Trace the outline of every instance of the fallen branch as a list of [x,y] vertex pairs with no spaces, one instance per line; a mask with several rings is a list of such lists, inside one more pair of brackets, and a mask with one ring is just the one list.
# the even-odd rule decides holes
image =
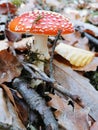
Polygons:
[[[55,82],[55,78],[54,80],[52,75],[52,79],[50,78],[36,66],[32,64],[28,63],[24,63],[26,64],[23,64],[24,68],[31,74],[31,78],[35,79],[39,79],[44,81],[50,83],[51,87],[53,88],[64,95],[69,97],[74,101],[78,103],[83,107],[83,104],[80,103],[82,103],[81,100],[78,95],[74,95],[70,93],[67,89],[64,89],[66,88],[62,86],[58,83],[57,82],[56,80]],[[39,74],[40,74],[41,77],[36,76],[36,75],[33,71],[33,70]]]
[[[53,80],[51,79],[43,72],[36,66],[32,64],[28,63],[22,63],[23,66],[25,70],[27,70],[30,74],[31,77],[29,78],[42,80],[46,82],[51,82],[52,84]],[[40,75],[37,75],[35,72],[36,72]],[[34,72],[33,72],[33,71],[34,71]]]
[[81,26],[77,26],[76,25],[75,30],[80,32],[82,36],[86,36],[91,43],[95,46],[98,47],[98,39],[84,31],[84,30],[81,29]]
[[58,126],[56,121],[49,107],[46,106],[45,101],[41,98],[43,97],[40,97],[38,93],[28,85],[26,81],[22,80],[23,79],[16,78],[13,82],[13,88],[17,90],[23,97],[32,110],[36,110],[41,116],[45,124],[46,130],[48,130],[48,128],[52,128],[49,130],[58,130]]
[[98,47],[98,39],[97,39],[89,34],[85,32],[84,31],[84,36],[86,36],[89,40],[90,42],[94,44],[94,45]]

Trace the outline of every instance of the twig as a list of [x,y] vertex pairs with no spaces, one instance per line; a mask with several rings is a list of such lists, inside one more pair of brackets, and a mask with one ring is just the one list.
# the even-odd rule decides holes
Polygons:
[[[28,63],[22,63],[23,67],[31,74],[31,78],[36,79],[43,80],[43,81],[52,83],[54,81],[51,79],[43,72],[36,66],[32,64]],[[34,70],[35,71],[40,75],[35,75],[37,74],[32,71]],[[32,69],[33,69],[33,70],[32,70]]]
[[16,78],[13,82],[13,88],[15,88],[23,97],[29,106],[32,110],[36,110],[41,116],[45,124],[46,130],[50,127],[51,127],[51,130],[58,130],[58,125],[49,107],[46,106],[45,102],[34,89],[30,88],[32,87],[28,85],[26,81],[22,80],[23,79]]
[[90,41],[96,46],[98,47],[98,39],[95,38],[89,34],[85,32],[84,33],[84,34],[89,40]]
[[[26,63],[22,65],[26,68],[25,69],[33,76],[31,78],[39,79],[50,83],[51,87],[53,88],[64,95],[70,97],[71,99],[79,104],[83,107],[83,105],[79,96],[78,95],[74,95],[72,94],[66,89],[56,81],[48,77],[44,72],[40,71],[40,69],[36,66],[29,63]],[[36,76],[34,72],[31,70],[33,69],[40,74],[41,77]]]
[[85,32],[78,26],[79,27],[75,27],[76,31],[78,31],[83,35],[81,36],[86,36],[89,40],[92,44],[93,43],[94,46],[98,47],[98,40],[96,38]]
[[74,101],[78,103],[81,107],[84,107],[84,105],[82,101],[78,95],[74,95],[71,93],[64,87],[56,82],[52,85],[53,88],[64,95],[69,97]]
[[56,45],[57,41],[59,38],[61,34],[62,30],[58,30],[58,33],[53,44],[52,51],[50,59],[50,78],[53,79],[54,79],[53,76],[53,62],[54,56],[54,52]]

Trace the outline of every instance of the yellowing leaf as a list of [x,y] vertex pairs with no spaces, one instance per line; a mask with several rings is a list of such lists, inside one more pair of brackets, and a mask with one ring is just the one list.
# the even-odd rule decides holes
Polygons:
[[69,61],[72,65],[80,67],[78,66],[84,66],[90,63],[94,57],[95,54],[92,52],[78,48],[68,45],[61,43],[60,44],[56,46],[55,51],[55,52],[63,57]]

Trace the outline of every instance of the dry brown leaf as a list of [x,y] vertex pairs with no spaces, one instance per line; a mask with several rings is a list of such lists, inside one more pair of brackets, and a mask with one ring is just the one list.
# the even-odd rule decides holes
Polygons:
[[85,50],[89,50],[88,42],[88,38],[84,37],[81,37],[81,33],[77,31],[74,32],[74,33],[66,35],[63,35],[64,40],[65,39],[64,43],[67,44],[80,48]]
[[[13,96],[14,96],[15,102],[16,104],[19,112],[20,112],[18,113],[20,118],[22,120],[22,122],[24,125],[27,125],[28,121],[29,113],[31,117],[34,116],[28,112],[28,107],[26,103],[22,97],[20,97],[21,95],[20,96],[18,92],[15,93],[14,91]],[[20,98],[19,97],[20,97]]]
[[68,60],[72,65],[79,67],[81,66],[82,67],[90,63],[94,57],[96,55],[92,52],[88,51],[78,48],[72,46],[62,43],[61,43],[57,45],[55,49],[55,52],[60,55],[64,58]]
[[6,50],[9,46],[7,42],[7,40],[4,40],[0,41],[0,52],[2,50]]
[[0,51],[8,49],[8,48],[10,45],[14,47],[13,48],[17,49],[18,50],[22,51],[27,49],[27,45],[31,45],[32,44],[33,46],[32,42],[33,44],[34,37],[26,37],[28,38],[24,38],[19,41],[15,42],[11,42],[11,43],[5,39],[6,40],[1,40],[0,43]]
[[63,16],[64,15],[65,15],[71,19],[72,20],[79,20],[81,17],[79,11],[70,7],[66,7],[68,8],[64,8]]
[[6,29],[5,32],[7,39],[12,42],[16,42],[21,40],[22,38],[22,34],[18,33],[11,32],[10,30]]
[[6,126],[4,127],[9,128],[12,124],[12,117],[9,112],[6,104],[6,101],[3,90],[4,89],[0,88],[0,127],[3,126],[3,127]]
[[0,86],[3,88],[6,93],[7,97],[9,98],[15,109],[19,116],[21,117],[21,115],[20,115],[17,107],[15,103],[14,98],[10,90],[6,85],[2,84]]
[[98,130],[98,121],[96,122],[91,126],[90,130]]
[[18,59],[6,50],[2,50],[4,51],[0,51],[0,84],[2,84],[4,82],[9,82],[15,77],[19,76],[21,72],[22,67],[21,64],[16,60]]
[[19,117],[15,109],[12,104],[7,97],[6,101],[7,107],[10,114],[11,115],[13,120],[12,121],[12,125],[11,129],[14,130],[26,130],[26,129]]
[[54,76],[55,80],[59,83],[69,92],[73,95],[78,95],[82,101],[84,105],[85,106],[90,108],[90,113],[89,111],[90,116],[96,120],[98,120],[98,93],[95,89],[89,82],[89,80],[76,72],[72,70],[73,69],[62,62],[61,63],[60,58],[56,60],[54,60]]
[[56,117],[58,120],[59,125],[63,127],[64,129],[71,130],[89,130],[89,124],[88,115],[89,109],[85,109],[87,108],[83,109],[81,108],[75,104],[73,105],[75,105],[74,112],[72,106],[68,105],[68,103],[65,99],[58,97],[60,96],[50,94],[48,95],[52,98],[48,103],[48,105],[56,109],[57,109],[54,113]]
[[21,51],[27,49],[27,45],[28,45],[32,44],[33,46],[33,43],[34,37],[27,37],[29,38],[24,38],[20,41],[16,42],[13,43],[13,47],[16,49],[21,50]]
[[91,14],[90,14],[88,18],[89,22],[90,22],[95,25],[98,25],[98,13],[97,15]]
[[10,129],[17,130],[26,130],[26,129],[19,118],[16,111],[15,110],[12,104],[11,102],[10,104],[9,98],[8,100],[7,96],[4,95],[4,92],[2,88],[0,88],[0,129],[5,130],[5,129],[8,130],[12,130]]
[[70,18],[72,20],[70,21],[77,20],[85,22],[89,13],[89,10],[85,9],[81,10],[77,10],[77,9],[70,7],[66,7],[68,8],[64,8],[63,15],[64,15]]
[[8,12],[13,13],[11,14],[15,14],[16,10],[16,6],[9,2],[7,1],[9,0],[1,0],[0,3],[0,14],[8,14]]

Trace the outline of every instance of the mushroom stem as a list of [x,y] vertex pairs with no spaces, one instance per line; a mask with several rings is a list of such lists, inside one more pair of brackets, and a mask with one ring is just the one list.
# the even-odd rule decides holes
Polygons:
[[[37,52],[40,54],[40,60],[46,60],[44,59],[49,60],[50,56],[48,51],[47,42],[48,36],[40,35],[35,35],[35,38],[33,47],[31,49],[32,51]],[[44,71],[44,62],[40,61],[39,61],[36,63],[39,68],[43,71]]]

